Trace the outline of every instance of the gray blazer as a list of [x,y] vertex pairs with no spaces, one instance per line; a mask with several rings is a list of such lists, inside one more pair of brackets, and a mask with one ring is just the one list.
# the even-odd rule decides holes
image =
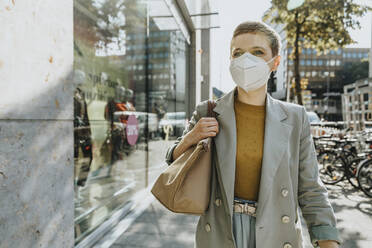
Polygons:
[[[341,243],[342,241],[338,232],[334,212],[328,198],[327,190],[319,178],[317,159],[314,145],[310,131],[310,124],[304,107],[296,104],[284,102],[273,98],[267,93],[266,102],[266,109],[264,143],[262,166],[256,220],[256,248],[267,248],[288,247],[303,247],[301,224],[298,213],[299,206],[307,223],[312,243],[317,248],[316,240],[335,240]],[[216,101],[215,111],[219,125],[219,132],[214,139],[216,149],[213,150],[213,169],[211,184],[212,188],[210,202],[207,212],[199,218],[195,238],[195,248],[202,248],[232,248],[236,247],[232,227],[236,152],[236,125],[234,107],[234,96],[237,92],[237,86],[234,89]],[[172,154],[175,147],[180,141],[193,127],[201,117],[206,116],[207,110],[207,100],[198,104],[182,136],[167,150],[166,161],[170,165],[173,161]],[[289,216],[290,220],[287,224],[282,217]]]

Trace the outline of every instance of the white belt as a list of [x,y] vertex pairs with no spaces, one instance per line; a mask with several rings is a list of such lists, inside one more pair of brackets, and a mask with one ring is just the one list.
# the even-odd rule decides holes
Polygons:
[[242,213],[250,215],[256,217],[256,209],[258,208],[249,203],[242,203],[234,202],[233,208],[234,210],[234,212]]

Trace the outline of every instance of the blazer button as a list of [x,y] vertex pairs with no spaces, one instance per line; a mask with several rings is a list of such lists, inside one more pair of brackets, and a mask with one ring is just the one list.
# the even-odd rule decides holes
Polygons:
[[282,196],[285,197],[287,196],[289,192],[288,191],[288,190],[284,188],[284,189],[281,190]]
[[285,243],[283,246],[283,248],[292,248],[292,245],[289,243]]
[[205,226],[205,230],[208,232],[212,231],[211,230],[211,227],[209,223],[208,222]]
[[285,223],[289,223],[290,221],[290,217],[286,215],[282,216],[282,222]]
[[215,205],[219,207],[221,204],[221,199],[217,198],[215,201]]

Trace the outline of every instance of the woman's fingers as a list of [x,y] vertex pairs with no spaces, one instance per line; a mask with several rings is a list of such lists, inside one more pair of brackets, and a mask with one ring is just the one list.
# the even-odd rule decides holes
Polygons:
[[215,124],[214,126],[210,126],[203,129],[205,130],[202,131],[207,132],[214,132],[218,133],[218,128]]
[[199,120],[206,121],[208,122],[209,121],[216,121],[216,118],[212,117],[203,117]]
[[216,132],[210,132],[206,133],[207,135],[207,137],[212,137],[216,136]]

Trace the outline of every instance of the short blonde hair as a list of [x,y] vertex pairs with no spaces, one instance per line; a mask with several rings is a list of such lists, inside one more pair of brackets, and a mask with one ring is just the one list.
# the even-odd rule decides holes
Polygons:
[[266,36],[270,44],[270,45],[272,52],[273,57],[279,54],[280,53],[281,45],[281,39],[278,33],[272,28],[266,24],[262,22],[256,21],[247,21],[238,25],[234,30],[232,39],[239,35],[246,33],[254,33],[252,34],[260,33]]

